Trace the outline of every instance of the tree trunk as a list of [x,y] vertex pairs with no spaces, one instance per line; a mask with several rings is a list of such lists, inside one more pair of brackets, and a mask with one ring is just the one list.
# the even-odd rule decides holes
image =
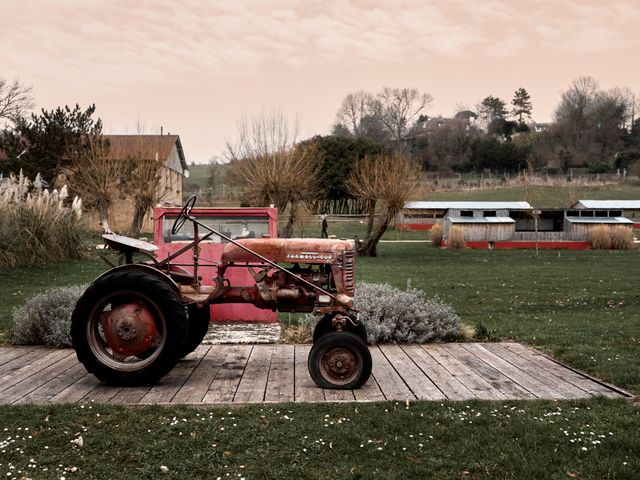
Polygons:
[[139,235],[142,228],[143,221],[145,216],[148,209],[145,204],[143,205],[136,203],[134,207],[134,214],[131,225],[128,235],[131,237],[135,237]]
[[375,216],[376,200],[371,200],[367,202],[368,218],[366,237],[367,238],[371,237],[374,225],[375,220]]
[[297,220],[297,213],[298,205],[296,200],[291,200],[290,205],[291,205],[289,214],[289,218],[282,235],[283,238],[289,238],[293,235],[294,229],[295,224]]
[[358,250],[358,254],[361,256],[377,257],[377,247],[380,239],[385,232],[388,226],[395,214],[387,210],[386,209],[381,217],[379,222],[372,230],[372,234],[367,236],[367,237]]
[[110,229],[109,224],[109,210],[107,202],[99,202],[98,207],[99,218],[100,224],[105,232],[103,233],[107,233],[105,230]]

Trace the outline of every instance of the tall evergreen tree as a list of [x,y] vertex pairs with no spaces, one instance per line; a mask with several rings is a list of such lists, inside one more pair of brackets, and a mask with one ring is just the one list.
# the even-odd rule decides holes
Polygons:
[[489,96],[482,100],[478,108],[481,117],[485,119],[487,123],[490,123],[497,119],[502,118],[508,113],[505,107],[505,102],[497,97]]
[[521,87],[514,93],[514,97],[511,102],[513,106],[512,113],[511,111],[513,117],[518,119],[518,123],[521,124],[523,123],[523,117],[530,117],[532,110],[532,104],[530,100],[530,96],[526,90]]

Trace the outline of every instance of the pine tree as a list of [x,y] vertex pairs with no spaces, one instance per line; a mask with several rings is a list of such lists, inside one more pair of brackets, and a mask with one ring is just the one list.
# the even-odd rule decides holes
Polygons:
[[530,96],[526,90],[521,87],[514,93],[514,97],[511,103],[513,105],[512,114],[513,117],[517,117],[519,125],[523,123],[522,121],[523,117],[530,117],[532,110],[532,104],[530,100]]

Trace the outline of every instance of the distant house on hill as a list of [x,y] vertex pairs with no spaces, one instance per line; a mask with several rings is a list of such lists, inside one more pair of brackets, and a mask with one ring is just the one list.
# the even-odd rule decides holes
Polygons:
[[[113,161],[133,159],[137,161],[154,160],[163,160],[163,167],[158,173],[160,177],[156,192],[161,204],[165,206],[181,206],[183,197],[183,183],[185,175],[188,171],[186,159],[179,135],[103,135],[110,145],[109,152],[109,159]],[[133,199],[123,194],[118,197],[111,216],[111,230],[126,232],[131,224],[134,211]],[[143,231],[153,231],[152,212],[148,212],[143,223]]]
[[455,118],[451,118],[439,116],[435,117],[430,117],[424,116],[411,127],[407,133],[407,138],[412,138],[431,135],[439,129],[446,127],[451,127],[468,131],[474,126],[477,116],[474,112],[468,110],[459,112],[455,116]]

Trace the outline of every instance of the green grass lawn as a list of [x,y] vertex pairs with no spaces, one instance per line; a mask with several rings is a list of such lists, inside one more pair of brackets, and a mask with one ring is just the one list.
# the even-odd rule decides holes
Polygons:
[[[594,186],[578,186],[569,182],[562,186],[534,186],[530,187],[531,196],[530,203],[537,208],[569,208],[572,202],[582,199],[601,200],[611,199],[616,200],[640,200],[640,181],[630,181],[625,183]],[[453,190],[433,192],[426,195],[422,200],[442,201],[446,200],[457,201],[523,201],[527,199],[523,188],[487,188],[485,189]]]
[[[557,402],[540,401],[518,402],[435,402],[314,405],[286,404],[232,408],[148,407],[129,408],[97,405],[38,407],[4,407],[0,409],[0,474],[1,478],[74,479],[204,478],[257,479],[410,479],[509,478],[520,479],[609,478],[634,479],[640,467],[640,411],[627,401],[596,400]],[[168,474],[161,475],[160,466],[168,467]],[[72,443],[82,437],[82,446]]]
[[[0,476],[8,478],[125,478],[456,478],[636,478],[640,467],[640,410],[634,401],[594,399],[585,401],[445,402],[394,403],[315,405],[279,405],[207,408],[169,407],[127,408],[108,406],[0,407]],[[427,244],[383,243],[378,258],[358,258],[357,275],[358,281],[385,282],[403,288],[409,283],[452,304],[465,324],[481,324],[499,337],[516,339],[534,345],[570,364],[638,394],[640,390],[640,294],[635,266],[640,259],[639,252],[565,251],[513,251],[439,250]],[[10,325],[11,308],[32,294],[57,285],[88,282],[104,269],[97,258],[48,266],[0,272],[0,327],[5,333]],[[83,435],[83,448],[69,442],[78,435]],[[168,475],[160,475],[161,464],[169,467]]]

